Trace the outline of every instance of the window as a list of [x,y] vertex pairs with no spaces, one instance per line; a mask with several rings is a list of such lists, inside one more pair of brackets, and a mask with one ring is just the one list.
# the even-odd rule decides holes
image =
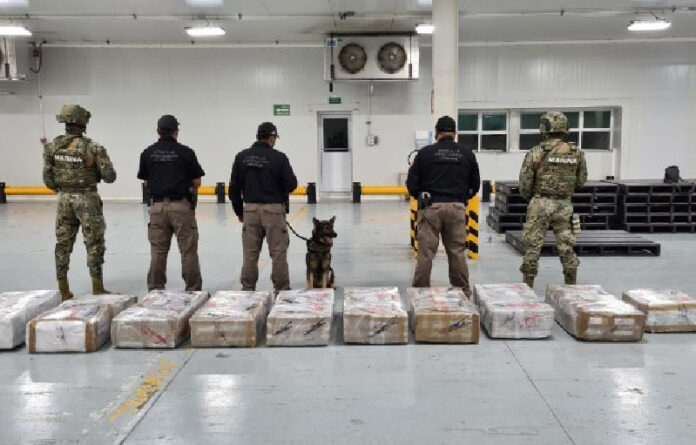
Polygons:
[[[607,150],[611,149],[612,121],[612,110],[588,110],[572,111],[560,110],[568,116],[569,132],[566,140],[576,143],[582,149],[596,149]],[[520,111],[519,150],[529,150],[540,143],[543,139],[539,129],[540,120],[545,112],[535,111]]]
[[458,117],[458,141],[467,147],[474,151],[507,151],[508,143],[508,111],[485,111],[481,112],[467,111],[461,111]]

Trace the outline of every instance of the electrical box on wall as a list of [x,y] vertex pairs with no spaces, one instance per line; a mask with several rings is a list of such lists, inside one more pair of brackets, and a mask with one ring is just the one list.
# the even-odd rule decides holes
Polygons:
[[377,33],[373,34],[332,34],[327,40],[325,51],[325,80],[333,81],[350,80],[416,80],[419,76],[419,49],[417,36],[413,33]]
[[9,81],[26,80],[26,76],[18,73],[15,42],[13,38],[4,37],[0,42],[0,81]]

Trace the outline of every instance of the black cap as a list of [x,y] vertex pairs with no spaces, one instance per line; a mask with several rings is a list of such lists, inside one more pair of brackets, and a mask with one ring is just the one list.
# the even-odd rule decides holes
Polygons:
[[164,115],[158,120],[157,124],[158,128],[170,130],[178,130],[179,124],[176,118],[172,115]]
[[276,126],[270,122],[264,122],[259,125],[257,132],[257,138],[262,138],[264,139],[273,136],[279,137]]
[[449,116],[444,116],[439,118],[436,124],[435,129],[441,132],[456,132],[456,123],[454,119]]

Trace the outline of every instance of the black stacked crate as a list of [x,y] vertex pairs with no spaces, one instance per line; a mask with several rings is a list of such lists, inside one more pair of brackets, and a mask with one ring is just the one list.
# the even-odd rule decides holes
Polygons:
[[658,180],[633,180],[629,181],[618,181],[619,191],[618,215],[612,219],[612,227],[630,232],[665,233],[676,233],[681,232],[692,233],[696,232],[696,184],[691,183],[673,184],[666,184]]
[[[573,197],[574,212],[580,216],[581,224],[584,230],[609,230],[612,219],[616,217],[618,209],[618,185],[611,183],[595,181],[589,181]],[[496,183],[495,205],[489,208],[487,224],[500,234],[510,230],[521,230],[526,220],[527,202],[520,194],[518,181],[501,181]]]

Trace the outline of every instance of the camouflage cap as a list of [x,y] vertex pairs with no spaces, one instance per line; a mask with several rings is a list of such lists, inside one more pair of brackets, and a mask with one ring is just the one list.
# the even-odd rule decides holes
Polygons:
[[92,114],[87,110],[79,105],[71,104],[65,104],[61,109],[60,113],[55,117],[59,123],[74,124],[83,125],[87,125]]
[[555,111],[550,111],[545,114],[541,117],[540,126],[540,132],[544,135],[551,133],[568,133],[568,120],[565,114],[561,112]]

